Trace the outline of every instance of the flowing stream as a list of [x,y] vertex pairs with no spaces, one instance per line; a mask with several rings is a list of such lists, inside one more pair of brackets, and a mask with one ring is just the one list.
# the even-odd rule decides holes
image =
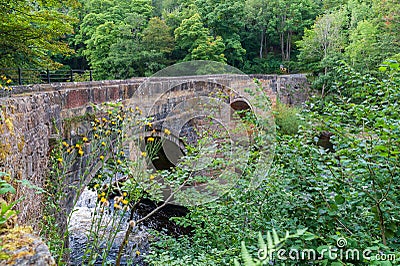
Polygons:
[[[168,219],[171,217],[184,216],[188,211],[183,207],[171,205],[167,205],[154,215],[139,226],[136,231],[130,234],[128,243],[122,256],[121,265],[146,265],[142,257],[149,251],[150,242],[154,239],[150,232],[153,229],[166,232],[172,235],[177,236],[190,233],[190,229],[180,227]],[[70,258],[70,265],[82,265],[82,260],[85,251],[88,245],[88,239],[87,235],[91,228],[93,215],[95,211],[97,196],[96,192],[85,189],[81,195],[75,207],[75,211],[72,215],[69,227],[70,236],[69,241],[69,248],[71,249]],[[128,226],[129,212],[122,218],[121,227],[115,232],[115,227],[108,223],[112,218],[112,212],[104,214],[102,221],[104,221],[103,227],[100,234],[107,236],[113,233],[116,233],[115,239],[108,254],[105,265],[114,265],[116,260],[119,248],[124,238]],[[144,216],[157,206],[152,202],[147,200],[141,202],[134,214],[134,220],[137,220]],[[99,255],[94,265],[102,265],[103,260]],[[100,249],[106,248],[107,240],[100,244]],[[114,203],[110,201],[110,207]]]

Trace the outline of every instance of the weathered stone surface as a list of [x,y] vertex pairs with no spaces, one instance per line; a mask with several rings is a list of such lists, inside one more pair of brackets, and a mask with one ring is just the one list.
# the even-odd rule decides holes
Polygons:
[[3,247],[0,251],[0,265],[4,265],[29,266],[33,265],[38,266],[49,266],[56,265],[55,261],[50,252],[46,244],[38,237],[32,234],[32,229],[29,227],[15,227],[15,228],[8,230],[4,232],[0,233],[0,241]]
[[[63,130],[65,123],[65,119],[82,116],[90,110],[90,103],[99,103],[119,100],[128,101],[132,104],[139,103],[150,109],[159,97],[159,105],[155,114],[161,118],[178,103],[196,95],[206,95],[217,88],[230,88],[235,89],[243,86],[243,79],[230,77],[226,75],[180,77],[158,78],[152,82],[152,88],[147,95],[136,96],[135,92],[145,79],[141,78],[109,81],[60,83],[24,86],[17,86],[13,88],[15,92],[11,97],[0,98],[0,171],[5,171],[10,173],[13,179],[25,179],[37,186],[43,187],[49,167],[48,162],[50,149],[49,138],[56,138],[57,129]],[[308,97],[307,81],[304,75],[251,75],[250,78],[257,78],[261,83],[266,93],[271,99],[272,103],[275,103],[277,96],[283,103],[300,104]],[[25,199],[18,205],[20,222],[35,224],[41,218],[42,196],[33,189],[21,186],[18,190],[16,197]],[[79,127],[79,123],[70,123],[72,128],[68,128],[68,132],[61,132],[62,136],[69,137],[83,132]],[[169,93],[165,93],[161,98],[159,94],[166,88],[172,88]],[[235,95],[226,100],[231,103],[238,100]],[[203,81],[203,86],[198,85]],[[201,82],[197,81],[200,77]]]

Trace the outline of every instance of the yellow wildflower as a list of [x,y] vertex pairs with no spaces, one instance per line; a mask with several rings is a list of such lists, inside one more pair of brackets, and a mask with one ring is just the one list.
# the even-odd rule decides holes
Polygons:
[[96,131],[97,129],[97,127],[95,125],[93,128],[93,131]]
[[67,153],[71,153],[72,151],[69,147],[67,150]]
[[136,253],[137,257],[138,256],[141,254],[139,250],[137,250]]
[[96,118],[94,121],[97,123],[101,122],[100,121],[100,120]]
[[101,195],[102,196],[104,197],[105,196],[105,192],[102,192]]
[[103,122],[107,122],[108,120],[106,118],[102,118],[102,120]]
[[97,139],[100,137],[98,136],[100,135],[96,134],[93,136]]
[[152,180],[154,180],[155,176],[154,175],[150,175],[149,179]]
[[114,208],[118,209],[122,209],[122,208],[119,204],[115,203],[114,206]]
[[98,158],[100,158],[100,160],[104,160],[105,157],[102,155]]
[[89,141],[88,140],[88,138],[87,137],[83,137],[82,141],[83,140],[85,142]]
[[12,82],[9,78],[6,82],[8,84]]
[[106,198],[102,197],[100,201],[103,203],[106,202]]
[[68,147],[69,147],[69,144],[67,142],[63,141],[62,144],[63,146]]
[[111,132],[112,131],[108,130],[105,132],[106,136],[107,136],[111,134]]
[[99,187],[100,185],[99,184],[95,184],[94,187],[95,189]]
[[111,122],[112,125],[116,125],[116,122],[114,121]]
[[61,158],[57,158],[57,161],[60,163],[64,162],[63,161],[63,159]]
[[124,200],[126,199],[122,200],[122,202],[125,206],[126,205],[128,204],[128,200]]
[[100,144],[103,146],[106,146],[106,143],[104,141]]
[[127,192],[123,192],[123,196],[126,197],[127,196]]
[[81,148],[81,145],[80,144],[76,144],[75,147],[79,149]]
[[108,111],[107,111],[110,116],[112,113],[112,111],[110,110]]
[[83,156],[84,153],[83,150],[79,149],[78,154],[81,156]]
[[145,157],[147,156],[147,152],[141,152],[141,154],[144,158]]
[[124,151],[120,151],[120,155],[124,155],[125,154]]
[[116,131],[120,134],[123,132],[120,130]]
[[146,140],[149,142],[153,142],[154,140],[154,138],[152,137],[150,137]]
[[147,122],[146,124],[148,127],[152,127],[152,123],[151,122]]
[[164,132],[165,134],[170,135],[171,133],[171,131],[167,129],[165,129]]
[[122,164],[122,161],[118,159],[117,162],[117,164]]

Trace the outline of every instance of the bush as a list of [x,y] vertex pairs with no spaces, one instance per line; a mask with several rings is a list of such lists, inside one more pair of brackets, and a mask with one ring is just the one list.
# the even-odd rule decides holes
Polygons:
[[294,135],[298,132],[299,126],[303,124],[303,122],[298,115],[301,111],[301,108],[287,105],[279,102],[278,101],[275,107],[274,106],[275,121],[277,128],[277,130],[280,134],[285,135]]

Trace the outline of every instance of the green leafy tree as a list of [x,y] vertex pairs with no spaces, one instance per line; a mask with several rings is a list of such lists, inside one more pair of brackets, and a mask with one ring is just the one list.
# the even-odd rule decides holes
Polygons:
[[315,83],[316,86],[322,88],[322,95],[325,94],[326,87],[330,79],[331,71],[337,60],[341,58],[343,50],[346,44],[346,36],[343,30],[346,25],[346,10],[338,10],[318,17],[315,23],[311,28],[305,30],[302,40],[298,41],[297,44],[300,50],[298,60],[308,65],[308,68],[314,71],[318,76]]
[[171,31],[170,26],[166,25],[165,21],[157,17],[153,17],[155,18],[151,18],[146,29],[145,29],[143,33],[143,37],[142,41],[144,46],[151,50],[163,53],[169,53],[173,50],[174,44],[174,39],[172,35],[171,36]]
[[58,1],[53,0],[47,1],[40,0],[35,2],[23,0],[0,0],[0,66],[3,67],[35,67],[39,66],[46,67],[56,67],[60,65],[52,60],[52,56],[61,54],[65,55],[74,52],[68,46],[65,41],[65,36],[73,32],[73,24],[75,20],[69,13],[78,6],[78,2],[74,0]]
[[94,1],[90,0],[84,3],[88,13],[83,19],[75,42],[85,45],[81,52],[88,59],[89,65],[93,68],[96,79],[103,79],[126,78],[138,75],[144,75],[143,69],[138,67],[137,62],[143,62],[142,52],[146,51],[141,43],[144,29],[145,29],[152,13],[152,7],[150,1],[144,0],[126,0]]
[[175,37],[176,41],[180,48],[188,52],[184,60],[190,60],[194,59],[199,60],[212,60],[221,62],[225,62],[225,57],[223,53],[225,47],[220,36],[214,38],[209,34],[209,30],[205,28],[198,13],[196,13],[188,19],[184,19],[179,27],[175,31]]
[[282,61],[290,61],[291,57],[293,38],[295,36],[302,32],[304,28],[310,26],[315,17],[316,11],[316,6],[312,0],[300,0],[286,1],[274,0],[270,2],[272,10],[272,16],[269,25],[270,30],[274,30],[275,37],[279,36],[279,43]]
[[209,30],[212,36],[216,37],[221,35],[225,48],[224,54],[229,64],[233,66],[240,66],[243,62],[243,58],[246,52],[246,50],[242,47],[240,34],[244,27],[244,5],[244,1],[230,0],[225,1],[217,0],[197,0],[195,3],[200,13],[205,25]]
[[369,21],[360,21],[355,29],[350,32],[349,39],[349,44],[346,48],[346,53],[350,60],[353,66],[358,69],[371,70],[375,68],[380,60],[380,56],[377,54],[378,50],[378,30],[377,26],[373,24]]
[[[253,46],[258,48],[258,57],[261,58],[265,57],[267,47],[266,43],[268,38],[267,37],[267,32],[268,22],[271,17],[271,8],[267,0],[247,0],[245,4],[245,21],[246,23],[245,28],[250,31],[246,39],[253,39],[253,42],[250,42]],[[253,53],[252,47],[248,47],[251,49],[246,49],[247,53]],[[255,45],[255,40],[259,40],[258,42],[258,46]]]

